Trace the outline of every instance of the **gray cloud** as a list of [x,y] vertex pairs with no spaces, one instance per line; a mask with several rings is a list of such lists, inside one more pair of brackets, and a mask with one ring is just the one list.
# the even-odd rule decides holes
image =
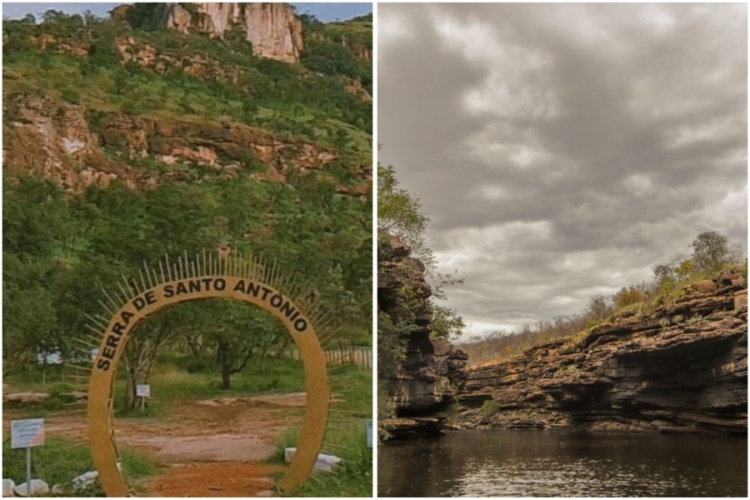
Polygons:
[[712,228],[744,244],[747,239],[747,6],[736,4],[647,5],[381,4],[379,8],[379,140],[383,145],[380,160],[395,166],[403,186],[419,198],[432,221],[427,239],[446,270],[458,269],[467,283],[448,291],[449,301],[471,324],[471,332],[579,311],[594,293],[611,293],[626,284],[649,279],[652,266],[689,250],[688,245],[699,232]]

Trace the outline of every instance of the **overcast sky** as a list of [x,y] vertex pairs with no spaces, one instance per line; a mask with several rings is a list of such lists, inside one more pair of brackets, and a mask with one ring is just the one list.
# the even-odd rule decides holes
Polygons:
[[612,294],[624,285],[650,280],[652,266],[691,252],[690,243],[700,232],[713,229],[747,246],[747,5],[673,5],[379,4],[378,123],[381,162],[394,165],[402,185],[421,200],[431,222],[426,236],[444,271],[458,270],[466,285],[448,289],[449,302],[469,323],[465,336],[580,311],[596,293]]
[[[67,13],[82,13],[86,10],[90,10],[94,14],[101,17],[108,16],[108,12],[118,5],[131,2],[107,3],[103,2],[49,3],[16,2],[12,3],[3,3],[3,17],[14,19],[19,19],[30,13],[36,16],[51,9],[60,10]],[[372,12],[372,3],[316,3],[310,2],[306,3],[298,2],[292,4],[297,8],[297,12],[301,14],[310,14],[325,22],[337,20],[343,20]]]

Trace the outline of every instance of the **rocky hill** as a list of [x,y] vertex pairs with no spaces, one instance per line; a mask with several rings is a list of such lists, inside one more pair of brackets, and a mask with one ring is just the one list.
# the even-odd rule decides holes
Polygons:
[[[465,377],[466,355],[444,340],[436,339],[431,336],[433,315],[428,299],[432,291],[425,279],[425,268],[421,261],[411,256],[411,249],[397,238],[391,236],[379,242],[378,309],[395,324],[400,324],[403,332],[399,339],[401,351],[398,357],[397,366],[386,380],[381,380],[385,385],[389,400],[395,407],[396,417],[383,422],[393,434],[399,434],[421,431],[439,431],[446,425],[446,408],[456,401],[456,397],[463,386]],[[404,296],[409,296],[413,306],[404,309]]]
[[[372,179],[371,156],[372,105],[368,87],[371,82],[370,63],[360,59],[363,54],[340,43],[332,47],[312,44],[306,52],[304,40],[329,29],[324,23],[306,33],[302,21],[287,4],[185,3],[177,4],[137,4],[118,7],[107,20],[48,11],[40,24],[31,19],[3,23],[4,76],[3,154],[6,171],[33,172],[58,181],[65,189],[75,192],[92,185],[105,186],[115,180],[133,188],[146,189],[166,181],[191,182],[213,179],[255,178],[284,183],[291,176],[312,176],[319,182],[335,185],[339,193],[365,197],[369,193]],[[371,45],[371,23],[335,23],[334,31],[349,30],[356,39],[365,31]]]
[[654,431],[671,433],[712,431],[726,433],[747,434],[747,283],[744,275],[734,272],[725,272],[713,279],[696,283],[677,301],[659,306],[646,315],[630,310],[611,322],[597,326],[578,339],[560,339],[538,345],[509,360],[470,369],[463,391],[458,397],[464,409],[458,426],[469,428],[566,428],[599,430]]

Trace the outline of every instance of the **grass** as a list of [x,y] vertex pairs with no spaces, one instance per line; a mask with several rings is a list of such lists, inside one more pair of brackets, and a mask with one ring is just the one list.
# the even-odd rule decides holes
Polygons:
[[[165,354],[159,356],[150,379],[152,399],[148,403],[147,412],[136,411],[128,412],[121,411],[126,381],[123,373],[119,374],[115,383],[115,408],[119,409],[117,416],[137,417],[141,416],[148,417],[160,414],[166,406],[177,400],[194,400],[218,397],[246,396],[269,393],[278,393],[301,392],[305,390],[305,382],[302,360],[269,358],[263,364],[259,358],[250,360],[245,369],[231,378],[231,389],[221,390],[219,369],[208,360],[198,372],[189,373],[184,366],[188,358]],[[40,373],[29,371],[15,374],[5,381],[16,392],[24,391],[45,392],[50,393],[51,397],[41,404],[27,404],[22,408],[40,416],[69,408],[65,406],[68,400],[59,394],[72,391],[73,387],[61,382],[59,367],[53,376],[48,374],[46,383],[42,383]]]
[[[32,449],[32,477],[42,479],[52,487],[54,484],[69,485],[74,478],[86,472],[94,470],[90,450],[85,442],[75,440],[57,435],[48,435],[44,446]],[[131,480],[143,479],[157,474],[161,468],[160,464],[148,456],[130,449],[122,449],[121,454],[122,463],[126,477]],[[10,441],[9,437],[3,440],[3,477],[12,479],[17,485],[26,481],[25,460],[25,449],[10,449]],[[103,496],[103,492],[97,487],[85,492],[80,492],[81,495]]]
[[[218,397],[246,396],[269,393],[278,393],[301,392],[305,390],[305,383],[302,360],[268,358],[263,365],[260,359],[251,359],[243,371],[232,376],[230,389],[224,390],[220,389],[220,377],[218,368],[209,363],[202,370],[190,373],[178,365],[183,363],[174,357],[168,356],[161,356],[155,365],[154,372],[149,380],[152,399],[148,401],[148,409],[145,414],[139,411],[129,412],[118,411],[117,416],[135,417],[140,416],[152,416],[160,414],[166,406],[175,401],[197,400]],[[121,408],[124,399],[125,381],[121,375],[115,385],[115,409]]]
[[[372,381],[370,371],[352,369],[345,371],[343,376],[347,378],[347,392],[332,391],[337,399],[343,399],[343,403],[334,403],[333,408],[347,411],[346,421],[338,425],[336,430],[329,428],[323,448],[322,453],[336,455],[344,460],[332,473],[314,473],[314,479],[309,480],[289,496],[320,497],[370,497],[372,493],[372,448],[367,446],[366,435],[366,420],[372,417]],[[284,448],[295,447],[299,437],[300,429],[296,427],[288,430],[277,444],[277,451],[271,462],[283,462]]]

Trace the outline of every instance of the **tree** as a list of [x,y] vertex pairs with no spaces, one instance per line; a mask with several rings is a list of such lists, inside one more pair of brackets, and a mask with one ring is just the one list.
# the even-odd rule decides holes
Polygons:
[[147,384],[149,379],[159,348],[170,340],[176,331],[177,318],[176,309],[161,311],[153,316],[146,318],[135,327],[124,350],[122,358],[126,375],[126,388],[124,396],[124,408],[129,411],[137,408],[137,384]]
[[441,338],[447,340],[455,340],[462,332],[465,325],[461,316],[453,309],[439,305],[434,305],[433,329],[432,333],[433,337]]
[[421,212],[422,208],[420,200],[411,196],[405,189],[400,188],[395,173],[395,169],[391,166],[382,166],[378,164],[378,230],[390,234],[397,236],[422,258],[425,251],[424,247],[423,234],[430,219]]
[[[231,300],[215,300],[200,305],[203,312],[212,311],[210,315],[202,315],[203,328],[209,339],[215,343],[216,359],[221,375],[220,389],[230,390],[232,375],[242,372],[252,357],[257,354],[261,359],[261,369],[265,368],[265,360],[272,350],[281,343],[285,344],[290,335],[276,319],[254,306]],[[215,317],[221,317],[221,324],[216,324]]]
[[588,309],[591,316],[594,320],[599,321],[603,321],[607,316],[610,312],[610,308],[607,302],[607,299],[603,295],[599,294],[590,298]]
[[693,259],[697,268],[706,273],[712,273],[721,269],[725,264],[736,263],[736,250],[732,249],[727,237],[711,230],[699,234],[694,241],[690,245],[693,249]]

